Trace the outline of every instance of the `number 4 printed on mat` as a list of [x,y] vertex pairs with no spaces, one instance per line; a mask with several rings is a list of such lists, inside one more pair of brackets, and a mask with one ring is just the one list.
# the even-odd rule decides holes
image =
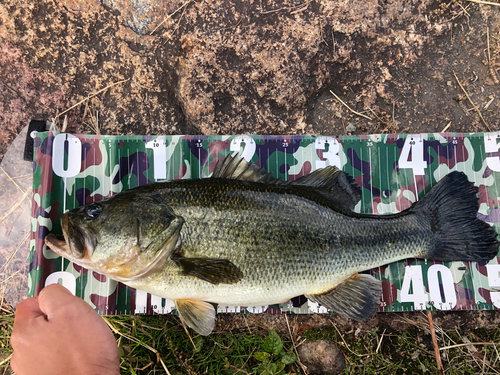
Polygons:
[[[412,169],[414,175],[424,175],[427,164],[424,158],[424,142],[423,138],[419,135],[408,135],[406,139],[399,158],[398,165],[400,169]],[[410,152],[411,154],[411,161],[410,158]]]
[[500,293],[497,288],[500,288],[500,265],[496,264],[488,265],[490,264],[486,265],[487,270],[489,287],[494,290],[490,292],[491,301],[496,308],[500,308]]
[[[500,143],[497,142],[500,140],[500,132],[495,132],[493,133],[488,133],[484,134],[485,153],[490,154],[486,156],[486,160],[488,167],[492,170],[497,172],[500,171],[500,157],[497,155],[500,150]],[[496,156],[491,154],[496,153]]]

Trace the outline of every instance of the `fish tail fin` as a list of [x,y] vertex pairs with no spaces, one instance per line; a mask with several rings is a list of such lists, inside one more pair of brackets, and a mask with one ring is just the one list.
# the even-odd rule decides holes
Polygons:
[[423,198],[413,205],[411,210],[420,215],[427,216],[430,220],[431,229],[434,235],[426,255],[427,259],[455,261],[489,261],[498,254],[499,244],[495,230],[487,223],[477,218],[477,212],[479,208],[479,204],[477,196],[478,190],[463,172],[454,171],[442,178]]

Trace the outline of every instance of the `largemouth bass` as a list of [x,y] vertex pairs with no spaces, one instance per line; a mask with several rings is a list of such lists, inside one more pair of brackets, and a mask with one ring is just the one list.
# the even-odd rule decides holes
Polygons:
[[241,306],[267,305],[285,302],[298,295],[303,295],[342,315],[358,320],[366,320],[374,315],[379,306],[382,292],[381,281],[360,272],[406,258],[425,258],[438,260],[487,261],[497,255],[499,244],[493,227],[476,218],[478,207],[477,189],[462,172],[453,172],[445,176],[421,199],[406,210],[396,214],[382,215],[357,214],[352,210],[360,199],[360,189],[350,176],[334,167],[323,168],[289,183],[276,179],[258,167],[238,157],[229,156],[218,164],[211,178],[155,183],[126,191],[104,200],[79,207],[64,214],[60,220],[64,237],[49,233],[44,242],[57,253],[82,266],[141,290],[173,300],[182,319],[199,334],[208,335],[213,329],[215,318],[213,303]]

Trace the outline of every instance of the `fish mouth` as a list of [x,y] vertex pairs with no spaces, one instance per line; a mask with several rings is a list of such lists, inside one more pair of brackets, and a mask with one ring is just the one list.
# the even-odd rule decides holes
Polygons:
[[71,255],[71,251],[63,235],[56,235],[52,233],[49,233],[45,238],[45,244],[51,249],[55,252],[60,255],[65,256]]
[[51,233],[48,234],[45,239],[45,244],[58,254],[72,260],[72,259],[79,260],[91,255],[95,245],[87,235],[85,230],[81,227],[72,222],[71,218],[67,213],[61,217],[61,226],[63,231],[63,235],[58,235]]

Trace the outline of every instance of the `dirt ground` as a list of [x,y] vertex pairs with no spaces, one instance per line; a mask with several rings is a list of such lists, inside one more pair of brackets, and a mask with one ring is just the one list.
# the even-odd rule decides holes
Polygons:
[[[452,132],[500,131],[500,7],[461,1],[342,0],[334,1],[248,1],[230,0],[180,1],[42,0],[30,2],[19,0],[0,0],[0,157],[0,161],[14,138],[31,119],[53,119],[61,125],[66,114],[69,132],[116,134],[322,134],[326,135],[439,132],[445,129]],[[500,315],[496,312],[436,313],[437,324],[476,326],[498,325]],[[393,319],[391,314],[381,314],[361,328],[368,329],[377,324],[386,324],[394,329],[405,329],[404,319]],[[244,324],[239,316],[219,318],[219,329],[225,329]],[[274,319],[274,325],[284,325],[282,317],[264,316],[259,324]],[[320,327],[322,317],[311,316],[307,324]],[[338,321],[347,330],[350,323]]]
[[19,0],[1,0],[0,5],[0,107],[0,159],[15,135],[32,119],[61,121],[67,115],[69,132],[113,134],[304,134],[386,133],[451,131],[462,132],[499,130],[500,7],[461,1],[426,0],[405,2],[397,0],[279,1],[200,0],[178,1],[144,1],[41,0],[30,2]]

